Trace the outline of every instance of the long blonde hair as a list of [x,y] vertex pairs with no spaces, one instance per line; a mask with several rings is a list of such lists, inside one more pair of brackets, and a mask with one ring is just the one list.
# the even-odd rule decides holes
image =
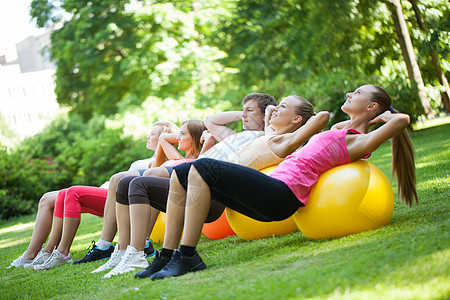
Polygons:
[[[392,148],[392,175],[396,174],[398,185],[398,192],[403,201],[410,207],[414,201],[418,204],[418,198],[416,188],[415,163],[414,158],[414,149],[406,128],[399,134],[391,139]],[[388,110],[392,113],[398,113],[398,111],[392,108],[392,100],[386,91],[379,87],[373,85],[376,91],[372,92],[371,101],[375,102],[379,104],[379,108],[378,115]]]

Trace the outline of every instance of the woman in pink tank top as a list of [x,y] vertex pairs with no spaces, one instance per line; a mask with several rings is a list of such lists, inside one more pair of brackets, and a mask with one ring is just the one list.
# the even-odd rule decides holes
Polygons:
[[[252,218],[262,221],[276,221],[288,218],[300,207],[306,204],[311,186],[316,182],[319,175],[330,168],[358,160],[375,150],[385,141],[393,138],[393,168],[398,178],[400,195],[408,205],[417,200],[415,185],[415,171],[412,145],[405,130],[409,123],[409,115],[399,113],[392,108],[390,96],[381,88],[371,85],[365,85],[348,94],[346,102],[342,106],[342,110],[350,116],[350,120],[335,125],[331,130],[317,134],[302,148],[286,158],[270,176],[246,167],[205,158],[175,167],[171,178],[165,238],[162,253],[178,248],[181,232],[177,226],[177,206],[185,202],[184,227],[180,248],[174,252],[169,263],[163,262],[161,257],[157,257],[148,268],[154,266],[152,280],[181,275],[206,268],[205,264],[195,250],[210,202],[211,196],[226,206]],[[368,125],[381,122],[385,124],[368,134]],[[401,169],[407,172],[396,172]]]

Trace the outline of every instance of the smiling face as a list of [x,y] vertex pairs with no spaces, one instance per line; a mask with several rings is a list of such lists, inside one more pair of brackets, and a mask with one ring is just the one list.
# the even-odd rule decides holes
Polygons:
[[250,99],[245,102],[243,106],[243,112],[242,116],[243,128],[245,130],[251,130],[260,131],[264,129],[264,112],[261,112],[261,111],[256,100]]
[[279,129],[283,127],[293,123],[293,121],[297,120],[302,117],[296,114],[296,108],[298,104],[299,106],[299,101],[293,97],[289,96],[283,99],[282,99],[278,106],[274,110],[270,119],[270,123],[274,128]]
[[181,128],[180,133],[177,137],[178,145],[178,149],[181,150],[187,151],[191,149],[193,146],[193,139],[190,133],[188,132],[186,123],[184,123]]
[[371,101],[372,93],[375,92],[375,88],[373,86],[369,86],[365,85],[358,88],[353,92],[346,93],[346,100],[341,107],[342,111],[350,115],[355,114],[362,113],[366,111],[372,111],[375,107],[375,110],[378,106],[376,102]]
[[153,127],[150,134],[146,137],[147,141],[146,148],[152,150],[156,150],[158,143],[160,134],[161,134],[163,130],[162,126],[159,126],[157,125]]

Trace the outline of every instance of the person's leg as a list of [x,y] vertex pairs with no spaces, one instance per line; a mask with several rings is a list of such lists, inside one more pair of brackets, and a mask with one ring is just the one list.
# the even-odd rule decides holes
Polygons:
[[82,259],[74,262],[74,264],[86,263],[109,258],[112,254],[115,247],[111,244],[117,232],[116,211],[116,189],[119,180],[127,176],[135,176],[140,175],[139,171],[130,170],[132,171],[126,171],[115,174],[111,177],[108,189],[106,201],[103,213],[103,224],[101,234],[97,244],[93,241],[92,247]]
[[23,255],[26,260],[30,260],[34,259],[40,250],[47,239],[51,230],[53,217],[53,213],[57,196],[60,191],[52,191],[44,194],[41,198],[39,202],[38,211],[36,218],[35,225],[33,231],[32,237],[27,249]]
[[[169,197],[167,206],[166,229],[163,247],[161,255],[155,256],[155,262],[150,265],[146,273],[138,273],[135,277],[141,278],[151,276],[152,280],[165,278],[165,277],[181,275],[191,271],[205,270],[206,266],[197,253],[192,258],[184,259],[178,250],[172,250],[177,248],[179,243],[185,222],[185,215],[190,211],[186,199],[193,196],[188,194],[190,192],[203,199],[196,203],[196,207],[201,210],[197,213],[203,216],[202,220],[204,221],[208,213],[210,202],[210,196],[209,187],[206,186],[208,190],[197,193],[199,189],[192,189],[188,184],[187,193],[185,188],[187,183],[186,170],[180,173],[182,179],[178,178],[177,171],[174,170],[171,177]],[[177,266],[181,263],[184,267],[181,272],[178,267],[175,273],[170,266],[173,265]],[[183,240],[185,239],[183,232]],[[160,260],[156,261],[157,257]],[[201,186],[206,187],[202,184]]]
[[195,247],[197,244],[201,234],[203,226],[209,211],[211,200],[211,193],[209,187],[200,175],[194,165],[192,166],[189,173],[188,186],[186,200],[186,207],[184,228],[188,229],[183,231],[183,236],[181,241],[181,245]]
[[115,236],[117,231],[116,214],[116,191],[119,180],[127,176],[138,176],[140,172],[136,171],[125,171],[113,175],[110,180],[110,184],[108,188],[108,193],[103,215],[104,215],[103,225],[101,234],[100,239],[108,242],[112,242]]
[[[144,278],[152,276],[155,273],[159,271],[171,260],[173,249],[177,248],[178,246],[183,228],[184,216],[184,205],[186,192],[179,182],[175,171],[173,172],[170,181],[170,193],[167,185],[167,190],[161,189],[161,194],[166,194],[167,210],[163,209],[163,202],[158,204],[162,207],[158,207],[156,199],[161,199],[164,197],[151,197],[151,205],[157,207],[162,211],[167,211],[165,233],[163,250],[155,252],[155,257],[151,264],[144,270],[136,274],[134,278]],[[134,196],[129,200],[139,201],[139,196]]]
[[[37,271],[49,269],[49,262],[52,261],[51,266],[55,265],[54,261],[59,258],[59,252],[57,252],[56,248],[59,243],[61,239],[63,227],[64,208],[65,197],[68,189],[64,189],[59,192],[55,203],[53,223],[52,224],[52,228],[49,240],[42,254],[38,259],[38,257],[30,264],[26,267],[33,267],[34,270]],[[66,258],[67,262],[72,262],[71,258]]]
[[139,251],[143,249],[146,239],[150,234],[160,210],[165,211],[169,187],[169,179],[167,178],[151,177],[145,176],[133,179],[130,183],[128,196],[130,205],[131,227],[131,240],[130,244]]
[[129,183],[138,176],[128,176],[121,179],[118,183],[116,193],[116,216],[118,232],[119,236],[119,240],[118,244],[119,250],[125,250],[130,243],[130,235],[131,231],[130,226],[130,215],[128,197]]
[[27,250],[10,264],[9,268],[16,267],[22,267],[27,268],[36,263],[42,263],[50,255],[41,249],[48,237],[52,227],[52,223],[54,207],[59,191],[53,191],[45,194],[40,198],[35,224],[30,243],[29,244]]
[[[182,275],[188,272],[201,270],[207,267],[194,249],[198,242],[203,224],[207,216],[212,194],[214,199],[233,209],[250,217],[257,218],[262,221],[275,221],[282,220],[290,216],[300,207],[300,203],[292,192],[283,182],[272,178],[258,171],[237,165],[213,160],[201,159],[192,163],[186,184],[185,179],[180,180],[180,185],[187,186],[185,224],[180,250],[175,251],[171,263],[166,265],[162,270],[152,275],[152,280]],[[171,203],[172,198],[169,197],[168,214]],[[179,171],[175,167],[175,172]]]
[[67,189],[62,189],[58,194],[55,203],[53,218],[52,227],[49,239],[45,247],[44,251],[47,253],[52,253],[54,249],[59,243],[61,239],[63,226],[64,208],[64,202]]
[[151,168],[146,170],[143,174],[145,176],[155,177],[166,178],[170,178],[170,174],[166,167],[154,167],[156,168]]
[[[146,236],[147,237],[149,238],[151,234],[156,223],[158,217],[161,211],[153,207],[150,207],[150,219],[148,225],[147,233]],[[165,200],[167,203],[167,196]]]
[[104,208],[108,191],[102,188],[86,186],[73,186],[66,191],[65,204],[62,238],[57,248],[59,252],[65,255],[69,254],[71,246],[79,225],[82,211],[84,212],[93,214],[101,217],[103,216]]
[[166,223],[164,240],[163,245],[163,249],[168,249],[172,250],[178,248],[182,233],[184,224],[185,213],[186,197],[186,191],[181,184],[176,171],[173,171],[170,181],[170,186],[168,198],[167,208]]
[[127,247],[130,242],[130,218],[128,198],[128,190],[131,180],[139,176],[127,176],[121,179],[120,179],[117,185],[116,196],[116,216],[119,239],[118,245],[115,248],[110,260],[92,272],[92,273],[101,272],[113,268],[108,274],[104,275],[105,278],[118,274],[115,269],[119,266],[126,252]]

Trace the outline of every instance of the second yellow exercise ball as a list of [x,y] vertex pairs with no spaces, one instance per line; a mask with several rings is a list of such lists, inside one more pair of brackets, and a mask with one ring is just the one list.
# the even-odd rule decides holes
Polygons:
[[394,195],[389,181],[383,172],[372,163],[362,160],[333,168],[321,174],[318,181],[313,187],[305,207],[299,208],[294,215],[295,222],[304,235],[313,239],[318,239],[332,237],[339,237],[378,228],[389,223],[392,216],[394,205]]
[[164,240],[165,231],[166,217],[166,213],[162,212],[160,212],[154,226],[152,231],[150,237],[151,240],[158,243],[162,243]]
[[[287,219],[281,221],[265,222],[258,221],[248,217],[233,210],[228,208],[225,209],[228,222],[231,227],[236,234],[241,238],[247,240],[252,240],[266,237],[274,235],[277,236],[285,235],[299,230],[294,220],[293,216]],[[260,171],[268,175],[277,167],[273,166]]]

